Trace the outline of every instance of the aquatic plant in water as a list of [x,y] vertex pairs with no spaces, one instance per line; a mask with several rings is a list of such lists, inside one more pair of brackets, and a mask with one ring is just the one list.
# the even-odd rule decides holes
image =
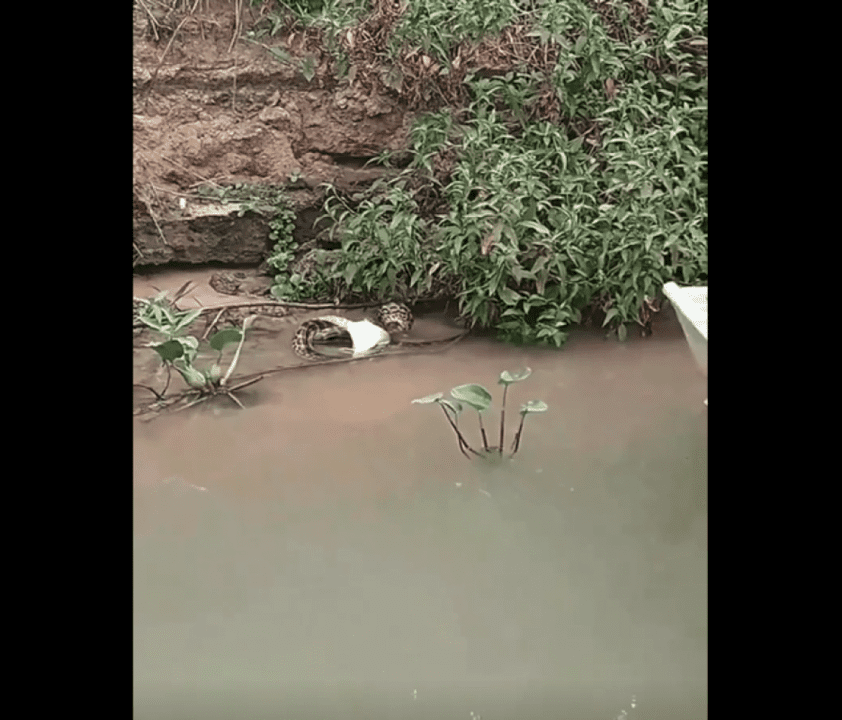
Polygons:
[[[509,386],[526,379],[532,372],[528,367],[518,372],[502,371],[497,383],[504,386],[500,419],[499,446],[489,446],[486,431],[482,421],[482,415],[492,404],[492,394],[480,384],[466,384],[455,387],[451,390],[449,399],[444,399],[444,393],[438,392],[425,397],[412,400],[414,404],[438,404],[456,435],[459,449],[466,457],[471,458],[469,452],[481,457],[486,457],[493,453],[502,455],[504,447],[506,398]],[[483,445],[484,455],[471,447],[458,427],[458,418],[466,407],[476,410]],[[519,450],[526,415],[547,411],[547,404],[540,400],[532,400],[520,406],[520,424],[513,440],[510,458]]]
[[[165,293],[161,293],[146,304],[137,318],[144,324],[164,336],[164,341],[148,343],[148,347],[154,349],[167,369],[167,377],[164,389],[160,393],[151,388],[145,387],[154,393],[159,402],[163,401],[169,386],[172,368],[176,369],[197,397],[195,403],[215,395],[224,394],[242,408],[242,404],[233,393],[256,380],[230,387],[227,384],[238,362],[245,338],[245,331],[256,316],[252,315],[245,319],[241,329],[231,327],[220,330],[209,339],[209,345],[217,354],[216,360],[207,370],[200,370],[195,364],[200,341],[192,335],[179,335],[201,314],[201,309],[179,311],[166,301]],[[235,354],[223,377],[221,365],[223,349],[237,342]]]

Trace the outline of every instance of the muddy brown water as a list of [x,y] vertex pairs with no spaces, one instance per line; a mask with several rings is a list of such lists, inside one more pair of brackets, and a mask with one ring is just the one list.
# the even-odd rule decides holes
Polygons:
[[[616,720],[707,717],[707,389],[673,316],[656,323],[654,337],[621,343],[577,331],[562,350],[518,348],[470,338],[442,354],[398,357],[316,368],[266,378],[246,391],[246,411],[221,403],[134,426],[134,718],[426,718],[446,720],[553,718]],[[483,383],[499,403],[498,372],[531,366],[532,377],[509,390],[507,442],[512,440],[518,404],[532,398],[547,401],[549,412],[527,418],[521,450],[512,462],[491,463],[463,458],[439,408],[411,404],[411,399],[468,382]],[[461,421],[475,447],[480,444],[474,416]],[[258,354],[265,363],[280,340],[266,338]],[[490,412],[485,425],[496,443],[498,417]]]

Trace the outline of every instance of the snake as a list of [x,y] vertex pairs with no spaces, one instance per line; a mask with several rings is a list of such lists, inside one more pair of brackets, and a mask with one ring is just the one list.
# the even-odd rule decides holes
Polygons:
[[339,348],[340,352],[346,353],[356,358],[373,355],[383,350],[397,338],[409,332],[414,322],[412,313],[407,306],[400,303],[388,303],[377,309],[373,320],[354,321],[338,316],[324,316],[305,321],[299,326],[292,340],[292,350],[298,356],[309,361],[321,361],[333,357],[317,350],[314,346],[315,342],[343,336],[350,336],[353,344],[353,348]]

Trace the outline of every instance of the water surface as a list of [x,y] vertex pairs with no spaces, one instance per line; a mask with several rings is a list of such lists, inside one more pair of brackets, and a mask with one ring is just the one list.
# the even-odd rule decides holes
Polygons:
[[[245,412],[223,403],[134,426],[134,628],[135,718],[336,718],[525,719],[706,718],[707,712],[707,435],[706,385],[673,318],[657,324],[654,337],[624,344],[577,332],[562,351],[515,348],[470,338],[444,354],[396,357],[299,371],[267,378],[244,392]],[[498,372],[532,366],[533,377],[509,390],[509,443],[519,403],[534,398],[548,402],[549,412],[528,418],[521,448],[513,463],[489,464],[464,459],[439,408],[409,404],[411,399],[468,382],[481,382],[499,399]],[[265,362],[279,340],[266,337],[258,353]],[[462,421],[474,445],[480,445],[474,417]],[[496,443],[498,418],[491,413],[485,423]]]

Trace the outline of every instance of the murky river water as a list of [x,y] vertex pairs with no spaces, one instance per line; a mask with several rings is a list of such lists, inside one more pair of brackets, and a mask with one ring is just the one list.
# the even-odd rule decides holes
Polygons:
[[[134,632],[135,718],[407,718],[452,720],[552,718],[582,720],[706,718],[707,712],[707,437],[706,380],[699,374],[674,317],[657,324],[654,337],[623,344],[578,332],[561,351],[516,348],[471,338],[442,354],[393,357],[271,376],[245,391],[246,411],[221,405],[135,425]],[[510,443],[520,403],[533,398],[547,401],[549,412],[527,418],[522,447],[514,461],[497,465],[463,458],[439,408],[409,404],[412,399],[470,381],[485,384],[499,403],[498,372],[531,366],[534,375],[510,389],[507,438]],[[479,447],[475,418],[466,416],[462,424]],[[496,441],[498,417],[490,413],[485,424]]]

